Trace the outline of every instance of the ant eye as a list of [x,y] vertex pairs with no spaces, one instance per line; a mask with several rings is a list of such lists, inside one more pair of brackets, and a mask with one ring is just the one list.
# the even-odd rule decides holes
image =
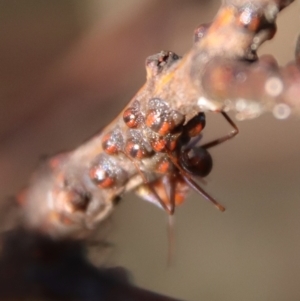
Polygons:
[[183,152],[179,159],[180,159],[180,164],[184,170],[188,172],[189,174],[197,176],[204,177],[206,176],[211,172],[213,164],[212,158],[209,152],[205,149],[200,147],[197,147],[192,149],[183,151]]

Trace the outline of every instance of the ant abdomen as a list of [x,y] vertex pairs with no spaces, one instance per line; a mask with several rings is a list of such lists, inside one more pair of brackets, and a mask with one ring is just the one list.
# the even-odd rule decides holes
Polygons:
[[179,157],[179,162],[182,168],[188,173],[195,176],[204,177],[208,175],[211,171],[213,166],[213,162],[212,158],[210,154],[205,148],[199,147],[193,147],[195,148],[184,150],[182,151]]

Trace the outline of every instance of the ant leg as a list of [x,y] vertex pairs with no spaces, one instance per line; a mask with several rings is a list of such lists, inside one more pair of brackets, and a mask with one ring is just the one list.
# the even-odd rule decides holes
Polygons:
[[144,184],[148,184],[148,180],[145,175],[141,170],[138,164],[133,159],[132,162],[133,163],[135,167],[142,179],[144,183]]
[[224,207],[220,204],[212,197],[207,193],[192,179],[191,175],[184,170],[180,165],[175,157],[169,152],[168,151],[168,155],[173,164],[177,167],[179,171],[182,175],[187,184],[195,190],[207,200],[211,202],[216,208],[222,212],[226,211],[225,210],[225,207]]
[[216,208],[222,212],[226,211],[225,210],[225,208],[220,204],[212,197],[207,193],[191,178],[184,175],[185,176],[183,176],[185,180],[189,185],[191,187],[195,190],[200,194],[204,197],[203,198],[212,203]]
[[[167,151],[168,157],[176,167],[182,175],[187,184],[201,195],[207,200],[211,202],[216,208],[222,212],[226,209],[220,204],[212,197],[201,188],[193,179],[190,173],[184,169],[178,161],[177,157],[173,155],[171,151]],[[212,141],[201,146],[201,149],[205,150],[211,147],[215,146],[228,140],[232,138],[237,135],[239,131],[236,125],[226,113],[222,111],[221,113],[227,121],[233,128],[234,130],[225,136]],[[187,148],[182,152],[186,154],[197,144],[201,138],[200,134]],[[209,173],[212,165],[209,165],[204,168],[206,168],[203,172],[205,175]],[[203,153],[202,156],[203,158]]]
[[155,189],[151,184],[152,183],[147,183],[146,185],[148,186],[150,190],[153,194],[155,198],[166,212],[170,215],[172,215],[174,212],[174,210],[172,211],[161,198],[158,194]]
[[190,141],[187,145],[186,150],[190,150],[196,146],[202,138],[203,137],[201,133],[200,135],[199,135],[195,137],[193,137],[194,139]]
[[[166,175],[159,179],[155,180],[149,183],[142,183],[136,191],[135,191],[138,196],[157,205],[159,204],[162,209],[166,211],[169,215],[173,215],[175,206],[175,193],[176,195],[175,186],[176,182],[168,179],[165,179]],[[171,204],[171,206],[168,205]]]
[[141,177],[144,183],[147,184],[148,182],[148,180],[145,175],[141,170],[137,162],[129,156],[129,155],[124,152],[123,153],[134,165],[138,173]]
[[169,200],[170,207],[169,208],[169,215],[173,215],[175,211],[175,195],[176,193],[175,188],[176,182],[172,181],[174,179],[172,179],[173,177],[169,175],[167,175],[163,177],[163,183],[166,194]]
[[239,133],[239,130],[235,123],[232,120],[227,114],[226,112],[222,111],[221,112],[221,113],[229,124],[233,127],[233,131],[232,131],[228,134],[227,135],[212,141],[205,144],[201,146],[202,148],[207,149],[215,146],[233,138],[234,137]]
[[154,197],[162,207],[169,215],[173,215],[174,213],[175,203],[173,207],[171,201],[171,208],[168,208],[168,207],[158,194],[154,187],[152,185],[148,180],[145,175],[141,170],[138,165],[137,162],[128,156],[128,157],[135,166],[136,169],[141,177],[143,181],[144,185],[146,185],[154,196]]

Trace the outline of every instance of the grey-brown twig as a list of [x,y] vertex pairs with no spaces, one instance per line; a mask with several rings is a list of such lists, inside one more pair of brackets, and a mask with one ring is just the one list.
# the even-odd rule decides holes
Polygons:
[[[27,226],[55,236],[84,236],[111,213],[120,195],[127,191],[154,181],[161,176],[153,168],[159,160],[168,157],[176,167],[181,168],[173,155],[171,146],[166,147],[177,139],[182,133],[182,127],[200,112],[235,110],[239,119],[252,118],[267,110],[272,110],[277,118],[285,118],[291,111],[300,112],[297,98],[300,94],[299,87],[299,46],[296,52],[296,62],[280,69],[273,58],[265,57],[258,60],[256,51],[261,44],[274,36],[276,29],[276,19],[278,12],[294,1],[264,0],[248,1],[226,0],[222,5],[212,24],[200,26],[195,32],[195,43],[191,50],[182,58],[171,52],[161,52],[146,59],[147,80],[145,84],[116,119],[97,135],[87,142],[71,152],[58,155],[47,160],[36,172],[32,178],[27,189],[18,195],[18,201],[24,213],[24,220]],[[180,177],[188,177],[187,173],[181,171]]]

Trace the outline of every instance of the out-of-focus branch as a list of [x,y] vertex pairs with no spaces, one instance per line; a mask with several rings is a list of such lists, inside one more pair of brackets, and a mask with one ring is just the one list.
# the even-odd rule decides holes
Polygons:
[[62,300],[66,301],[70,300],[86,301],[101,300],[110,301],[127,300],[138,301],[142,300],[147,301],[176,301],[176,299],[167,297],[145,290],[135,287],[129,282],[127,272],[121,268],[105,268],[99,269],[93,266],[86,258],[84,242],[68,240],[58,241],[34,232],[28,232],[23,229],[17,229],[13,231],[5,234],[2,238],[2,255],[0,259],[0,297],[1,301],[20,300]]
[[299,103],[300,88],[299,84],[300,80],[300,70],[296,63],[291,63],[284,67],[279,67],[273,57],[269,56],[264,56],[259,60],[251,64],[244,62],[238,62],[221,58],[214,58],[207,66],[203,78],[203,86],[208,98],[224,104],[226,108],[236,111],[238,119],[254,118],[266,111],[271,111],[277,119],[284,119],[289,117],[291,113],[300,115],[300,101]]
[[[272,58],[257,59],[256,50],[264,41],[273,37],[276,29],[275,23],[278,12],[293,1],[255,1],[225,1],[211,25],[203,25],[196,29],[194,47],[181,59],[172,52],[162,52],[146,59],[147,82],[127,106],[134,106],[134,101],[139,103],[141,113],[145,114],[150,99],[161,99],[173,110],[182,114],[187,122],[200,111],[212,110],[217,111],[232,109],[237,111],[241,119],[257,116],[265,110],[270,109],[274,110],[279,118],[287,114],[287,107],[296,109],[299,105],[293,101],[298,92],[297,83],[299,75],[297,64],[279,69]],[[126,182],[111,189],[98,188],[91,180],[89,172],[92,163],[103,153],[103,137],[114,128],[124,134],[128,129],[123,120],[123,111],[119,116],[99,134],[72,152],[60,155],[50,159],[41,167],[32,179],[29,188],[18,198],[25,214],[26,224],[57,236],[73,235],[78,236],[94,227],[111,213],[120,194],[136,187],[143,182],[136,167],[131,160],[124,159],[122,151],[113,157],[120,169],[126,172]],[[148,159],[147,166],[155,165],[156,156]]]

